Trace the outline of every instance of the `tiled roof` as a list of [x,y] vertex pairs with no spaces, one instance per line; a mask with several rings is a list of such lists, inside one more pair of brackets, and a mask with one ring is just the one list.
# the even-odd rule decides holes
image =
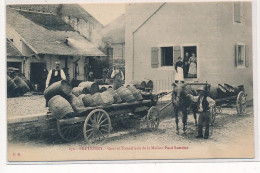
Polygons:
[[14,56],[19,57],[24,56],[13,44],[10,40],[7,39],[6,45],[7,43],[6,47],[7,45],[7,56]]
[[[50,25],[45,23],[44,25],[39,23],[41,21],[36,21],[31,18],[32,17],[31,12],[21,12],[24,13],[28,13],[26,19],[25,15],[20,14],[17,10],[7,7],[6,12],[7,24],[13,28],[25,41],[28,46],[33,48],[36,54],[64,55],[75,56],[73,55],[92,56],[105,56],[102,52],[77,32],[76,31],[66,30],[66,27],[59,30],[55,27],[51,28],[45,27]],[[65,43],[67,37],[71,39],[80,42],[83,46],[79,48],[69,45]],[[43,20],[46,17],[50,19],[56,18],[53,16],[48,16],[54,14],[43,14],[39,15]],[[66,25],[61,24],[65,27]],[[49,20],[45,20],[45,22]]]
[[86,21],[89,21],[98,27],[103,27],[103,25],[90,14],[79,5],[77,4],[21,4],[17,5],[9,5],[9,7],[10,7],[23,10],[28,10],[38,12],[51,13],[59,15],[64,15],[76,18],[82,19]]

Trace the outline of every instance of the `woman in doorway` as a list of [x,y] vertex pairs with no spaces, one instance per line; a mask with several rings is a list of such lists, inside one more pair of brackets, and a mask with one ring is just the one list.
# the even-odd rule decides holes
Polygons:
[[182,58],[180,57],[178,57],[178,61],[175,65],[175,72],[176,70],[175,79],[175,83],[180,82],[178,81],[184,82],[184,79],[183,66]]
[[195,57],[195,53],[192,53],[192,57],[190,58],[188,64],[189,62],[190,67],[189,68],[188,77],[191,78],[196,78],[197,76],[197,58]]

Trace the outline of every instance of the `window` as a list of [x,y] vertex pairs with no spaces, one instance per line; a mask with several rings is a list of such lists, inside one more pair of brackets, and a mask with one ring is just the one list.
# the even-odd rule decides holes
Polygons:
[[161,47],[161,66],[173,66],[173,47]]
[[234,10],[233,8],[234,12],[233,10],[234,15],[233,13],[234,17],[234,22],[238,23],[242,23],[242,14],[243,16],[242,11],[242,3],[240,2],[234,2]]
[[235,62],[237,67],[244,67],[246,66],[247,68],[248,64],[248,61],[246,55],[246,45],[241,43],[237,44],[236,43],[235,50]]
[[[197,78],[197,69],[198,71],[197,64],[198,58],[197,45],[193,44],[185,46],[173,45],[175,46],[153,47],[151,49],[151,68],[166,67],[168,68],[162,68],[165,69],[175,69],[180,65],[182,66],[183,70],[183,77],[186,78]],[[183,62],[181,63],[175,64],[179,61]]]

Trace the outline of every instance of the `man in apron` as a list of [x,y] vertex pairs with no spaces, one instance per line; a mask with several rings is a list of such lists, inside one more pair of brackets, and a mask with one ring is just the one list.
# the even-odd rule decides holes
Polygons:
[[[47,77],[46,82],[46,88],[47,88],[54,83],[59,81],[63,79],[64,80],[66,80],[66,76],[63,70],[61,69],[60,68],[60,62],[55,62],[55,69],[50,70]],[[48,107],[48,104],[46,99],[46,107]]]
[[124,79],[124,75],[122,71],[120,70],[119,70],[118,66],[114,66],[113,73],[112,71],[111,78],[114,79],[113,82],[113,89],[115,90],[122,86],[122,82]]

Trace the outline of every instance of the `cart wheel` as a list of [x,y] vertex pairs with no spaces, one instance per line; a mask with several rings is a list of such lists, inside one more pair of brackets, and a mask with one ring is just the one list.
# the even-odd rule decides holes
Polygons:
[[236,107],[238,115],[244,114],[246,110],[246,96],[244,91],[240,91],[237,97],[236,103]]
[[156,131],[158,129],[159,123],[160,119],[159,121],[159,116],[160,114],[158,109],[156,108],[158,107],[152,106],[148,111],[146,119],[148,129],[151,131]]
[[58,121],[57,120],[57,124],[58,134],[59,134],[63,141],[69,142],[79,139],[80,135],[81,137],[82,131],[82,125],[81,123],[69,124],[62,124]]
[[210,119],[211,125],[213,125],[216,117],[217,111],[216,105],[215,105],[211,108],[210,115]]
[[83,129],[83,132],[85,140],[88,144],[101,144],[105,142],[105,141],[108,137],[110,133],[111,127],[111,121],[109,116],[107,112],[101,109],[96,109],[91,112],[90,112],[85,121]]

